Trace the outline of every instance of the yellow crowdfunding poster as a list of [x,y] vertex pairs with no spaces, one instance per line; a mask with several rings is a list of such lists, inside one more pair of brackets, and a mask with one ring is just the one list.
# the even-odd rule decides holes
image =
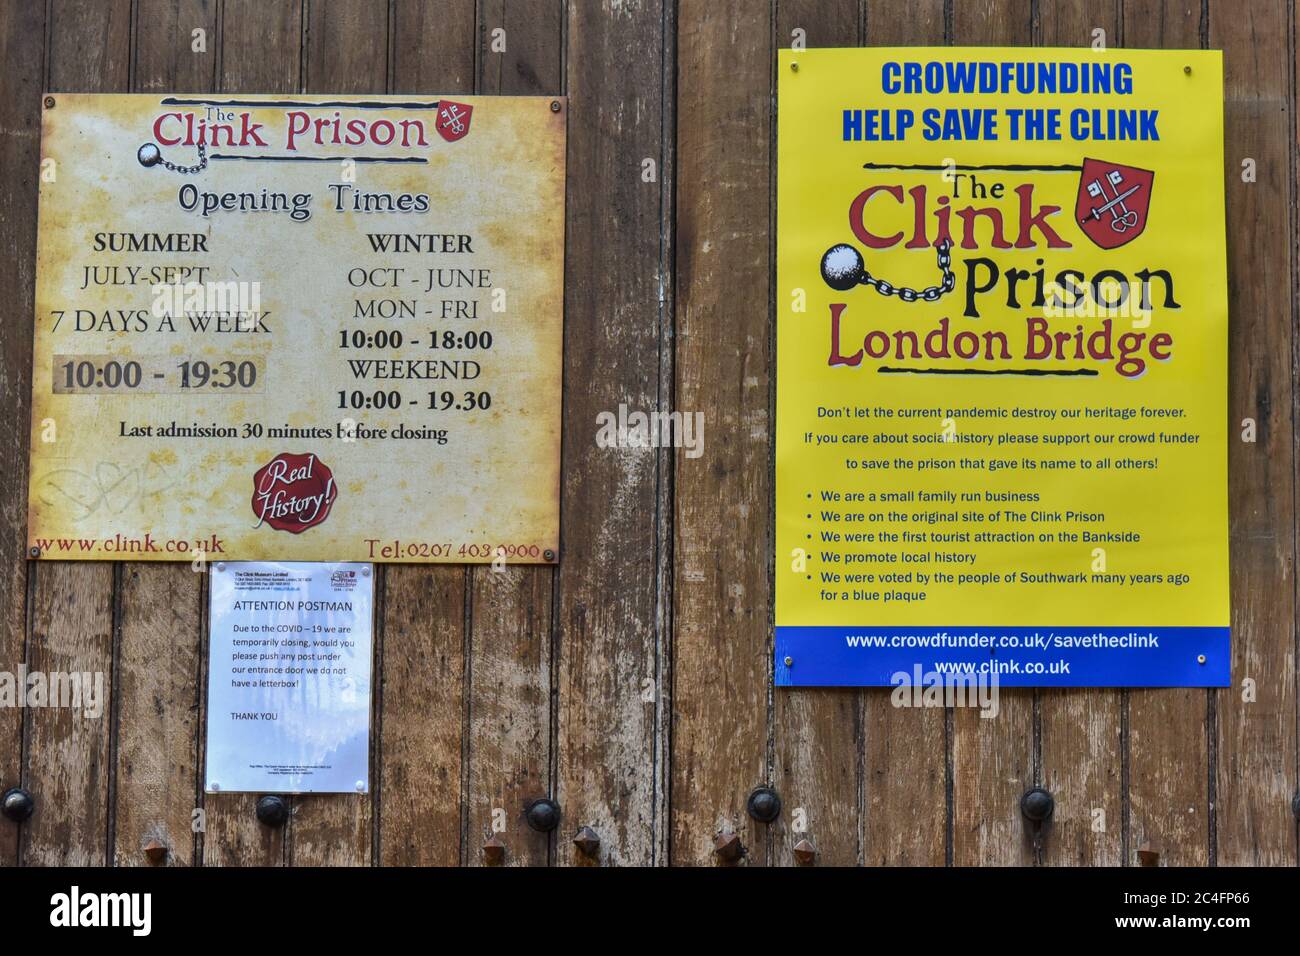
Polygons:
[[784,685],[888,685],[930,675],[987,678],[1012,686],[1223,686],[1229,679],[1227,487],[1227,328],[1220,52],[918,48],[785,51],[779,57],[778,162],[776,681]]

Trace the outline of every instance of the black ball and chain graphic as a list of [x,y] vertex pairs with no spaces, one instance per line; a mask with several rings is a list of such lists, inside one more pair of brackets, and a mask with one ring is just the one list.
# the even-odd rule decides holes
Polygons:
[[181,166],[166,160],[162,155],[160,148],[152,142],[146,142],[139,149],[137,153],[137,159],[143,167],[148,168],[159,165],[171,171],[183,174],[195,174],[206,168],[208,162],[205,145],[201,142],[197,146],[199,161],[195,166]]
[[833,245],[823,256],[821,262],[821,272],[823,279],[830,288],[840,292],[848,291],[858,285],[872,286],[881,295],[896,295],[904,302],[924,301],[933,302],[955,288],[955,277],[951,271],[950,240],[944,238],[936,248],[937,263],[942,275],[941,283],[919,290],[893,284],[868,272],[862,255],[854,246],[844,243]]

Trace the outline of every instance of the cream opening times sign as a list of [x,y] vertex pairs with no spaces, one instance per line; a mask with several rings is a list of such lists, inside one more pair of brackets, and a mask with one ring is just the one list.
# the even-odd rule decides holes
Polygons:
[[403,562],[548,562],[557,556],[564,238],[565,102],[551,97],[497,97],[179,96],[56,94],[46,98],[43,119],[29,503],[29,546],[34,556],[51,559],[384,561]]

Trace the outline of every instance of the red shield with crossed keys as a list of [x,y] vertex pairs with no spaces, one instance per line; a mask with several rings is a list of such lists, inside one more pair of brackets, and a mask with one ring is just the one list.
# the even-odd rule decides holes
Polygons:
[[1132,241],[1144,231],[1148,215],[1155,172],[1101,160],[1085,159],[1082,168],[1076,210],[1076,217],[1083,231],[1095,244],[1104,249],[1113,249]]
[[448,142],[454,142],[464,137],[469,129],[472,107],[464,104],[443,100],[440,102],[435,127],[440,135]]

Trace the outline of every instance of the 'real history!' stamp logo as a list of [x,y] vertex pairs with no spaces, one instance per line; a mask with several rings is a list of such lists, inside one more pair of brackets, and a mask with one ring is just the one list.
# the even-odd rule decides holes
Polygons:
[[252,508],[258,519],[257,527],[266,524],[277,530],[298,534],[325,521],[337,497],[337,488],[331,470],[311,453],[298,454],[281,453],[255,472]]

